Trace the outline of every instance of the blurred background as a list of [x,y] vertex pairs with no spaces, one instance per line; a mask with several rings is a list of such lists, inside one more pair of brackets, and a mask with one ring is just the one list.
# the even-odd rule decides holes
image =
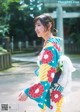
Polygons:
[[[63,51],[67,54],[80,54],[80,27],[80,0],[0,0],[0,47],[4,47],[3,48],[8,50],[9,51],[14,53],[17,52],[30,52],[39,51],[42,46],[43,41],[41,40],[43,39],[38,39],[34,31],[34,25],[33,21],[35,17],[43,13],[48,13],[54,18],[55,22],[55,27],[58,31],[57,36],[58,36],[62,37],[64,41],[64,45],[63,46],[65,50]],[[0,49],[2,50],[1,48]]]

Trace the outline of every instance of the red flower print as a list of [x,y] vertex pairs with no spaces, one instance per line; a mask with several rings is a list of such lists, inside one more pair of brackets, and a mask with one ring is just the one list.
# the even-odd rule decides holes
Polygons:
[[48,72],[47,77],[48,77],[48,81],[51,83],[53,80],[56,70],[55,68],[51,68]]
[[56,90],[53,90],[51,94],[51,96],[52,102],[56,102],[54,103],[59,102],[59,100],[60,100],[62,96],[60,92]]
[[50,109],[53,109],[53,106],[51,104]]
[[36,84],[34,85],[30,88],[29,93],[32,98],[36,98],[41,96],[44,91],[44,87],[39,83],[40,84]]
[[45,50],[44,54],[43,52],[42,63],[47,63],[51,61],[53,57],[53,55],[51,51],[49,50]]
[[54,47],[59,51],[60,51],[60,47],[55,43],[53,43]]

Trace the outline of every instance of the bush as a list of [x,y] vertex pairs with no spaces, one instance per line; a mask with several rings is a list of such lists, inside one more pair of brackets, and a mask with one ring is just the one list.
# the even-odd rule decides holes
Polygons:
[[7,50],[3,49],[0,45],[0,54],[5,53],[7,53]]

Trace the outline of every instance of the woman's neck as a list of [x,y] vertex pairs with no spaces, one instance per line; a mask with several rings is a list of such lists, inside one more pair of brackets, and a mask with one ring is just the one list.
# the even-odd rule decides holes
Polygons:
[[51,33],[46,33],[43,38],[46,42],[50,37],[54,37],[52,33],[50,32]]

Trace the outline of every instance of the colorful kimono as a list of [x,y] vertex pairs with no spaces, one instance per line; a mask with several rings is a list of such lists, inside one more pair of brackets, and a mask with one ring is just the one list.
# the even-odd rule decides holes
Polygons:
[[24,90],[25,94],[29,97],[37,102],[39,107],[42,109],[44,109],[45,104],[48,109],[53,110],[52,112],[57,112],[58,110],[56,109],[59,104],[59,102],[62,102],[62,96],[63,98],[62,92],[64,88],[65,87],[63,87],[59,84],[58,83],[59,78],[61,74],[61,70],[60,70],[58,65],[60,64],[58,64],[61,54],[61,50],[60,45],[61,39],[57,37],[51,37],[53,38],[49,38],[43,47],[43,48],[38,57],[38,67],[36,71],[35,72],[36,75],[39,79],[39,81],[30,87]]

